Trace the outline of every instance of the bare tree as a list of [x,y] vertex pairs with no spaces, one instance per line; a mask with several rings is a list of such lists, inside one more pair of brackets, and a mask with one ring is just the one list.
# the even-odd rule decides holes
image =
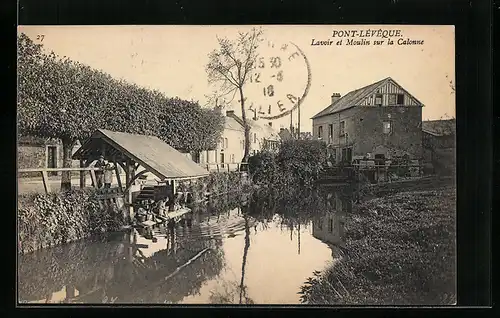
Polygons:
[[263,31],[257,28],[253,28],[248,32],[239,32],[238,36],[234,41],[227,38],[221,38],[217,37],[219,48],[212,51],[209,55],[209,61],[206,67],[209,84],[218,85],[217,93],[219,98],[226,96],[231,96],[231,102],[238,93],[241,108],[245,139],[244,154],[242,161],[247,163],[250,151],[250,127],[247,122],[245,107],[246,98],[244,92],[245,83],[249,80],[250,73],[255,67],[258,54],[257,50],[262,38]]

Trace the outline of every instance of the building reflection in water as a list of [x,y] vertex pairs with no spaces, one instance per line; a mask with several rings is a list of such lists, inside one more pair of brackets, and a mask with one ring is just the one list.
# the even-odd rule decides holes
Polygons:
[[313,220],[312,236],[326,243],[340,246],[344,246],[345,228],[344,224],[346,215],[352,212],[352,193],[344,189],[329,188],[324,190],[323,194],[326,200],[325,211],[318,211],[318,215]]

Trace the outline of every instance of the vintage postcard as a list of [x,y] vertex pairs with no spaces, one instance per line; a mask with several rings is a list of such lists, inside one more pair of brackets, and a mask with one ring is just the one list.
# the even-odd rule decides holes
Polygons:
[[134,26],[18,26],[18,213],[18,304],[155,304],[296,305],[305,304],[342,305],[456,305],[455,66],[455,31],[453,26],[381,25]]

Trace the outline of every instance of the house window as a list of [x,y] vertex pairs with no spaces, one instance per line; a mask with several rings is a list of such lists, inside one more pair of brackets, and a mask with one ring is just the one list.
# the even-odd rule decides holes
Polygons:
[[254,138],[253,142],[256,143],[257,141],[257,137],[255,132],[253,136],[254,137],[253,140]]
[[231,154],[231,162],[234,163],[235,161],[235,155],[233,154]]
[[383,133],[386,134],[390,134],[392,131],[392,125],[390,121],[384,121],[383,124]]
[[329,233],[332,233],[333,231],[333,218],[330,218],[329,221],[329,225],[328,229]]
[[333,137],[333,124],[329,124],[329,139],[332,139]]
[[225,138],[225,147],[227,150],[228,146],[228,138]]
[[382,94],[376,94],[375,97],[375,105],[380,106],[382,105]]
[[404,94],[397,94],[397,105],[404,105]]
[[192,155],[192,160],[197,163],[200,163],[201,161],[201,153],[199,152],[194,152]]
[[345,134],[345,121],[341,121],[340,124],[340,129],[339,127],[340,132],[340,136],[344,136]]
[[318,138],[321,139],[323,134],[323,128],[324,127],[320,126],[318,128]]

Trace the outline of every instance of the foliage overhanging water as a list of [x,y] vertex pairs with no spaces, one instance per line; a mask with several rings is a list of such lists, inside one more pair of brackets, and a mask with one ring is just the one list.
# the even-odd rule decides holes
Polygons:
[[122,303],[235,304],[300,304],[300,290],[305,281],[316,271],[325,269],[334,259],[333,244],[341,244],[343,233],[343,217],[352,207],[351,197],[345,188],[328,191],[281,195],[277,193],[254,194],[241,197],[219,197],[206,206],[194,209],[190,224],[179,224],[173,231],[163,228],[155,230],[155,241],[147,239],[139,233],[111,233],[105,237],[85,240],[20,256],[19,261],[18,297],[20,302]]

